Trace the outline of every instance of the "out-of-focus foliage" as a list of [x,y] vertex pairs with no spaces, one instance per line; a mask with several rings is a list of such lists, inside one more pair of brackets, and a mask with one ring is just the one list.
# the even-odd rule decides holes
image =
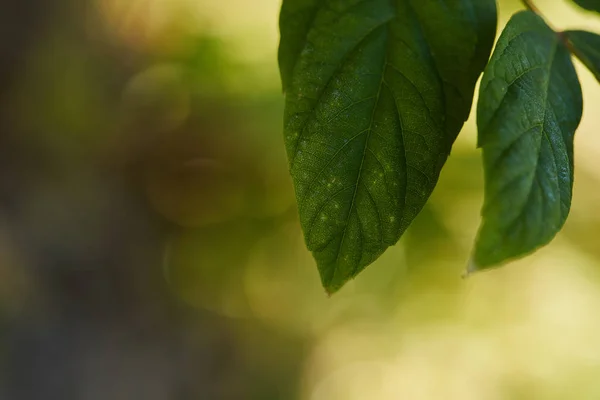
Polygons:
[[[482,167],[475,145],[474,120],[470,120],[458,139],[431,200],[398,245],[331,299],[323,291],[311,256],[304,247],[284,152],[281,115],[283,103],[276,62],[278,1],[146,0],[98,0],[90,2],[29,0],[1,5],[0,149],[0,398],[15,399],[343,399],[594,399],[600,395],[600,331],[599,220],[597,216],[600,143],[597,137],[599,90],[592,75],[578,64],[587,109],[574,146],[579,160],[570,219],[554,243],[536,255],[507,268],[460,279],[478,223],[482,189]],[[538,4],[559,28],[599,29],[597,20],[561,2],[539,0]],[[501,2],[500,16],[503,23],[517,7],[517,2]]]
[[600,13],[600,1],[598,0],[573,0],[576,4],[585,9],[591,11],[595,11]]
[[600,83],[600,35],[590,32],[578,30],[564,32],[571,45],[575,54],[581,61],[594,75]]

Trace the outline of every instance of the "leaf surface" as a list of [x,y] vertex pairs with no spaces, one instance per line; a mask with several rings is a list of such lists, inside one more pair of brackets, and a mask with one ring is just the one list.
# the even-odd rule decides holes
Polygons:
[[600,35],[586,31],[566,31],[565,34],[569,41],[574,51],[574,53],[581,61],[594,75],[600,83]]
[[584,9],[588,10],[589,11],[595,11],[600,13],[600,0],[573,0],[574,4],[575,3]]
[[280,17],[281,35],[279,58],[283,87],[287,94],[284,118],[284,133],[291,173],[295,187],[301,223],[307,246],[316,259],[323,284],[331,294],[380,256],[388,246],[395,244],[425,203],[432,191],[453,143],[470,111],[475,84],[488,59],[495,36],[496,24],[495,0],[284,0]]
[[485,186],[485,197],[482,212],[482,223],[475,246],[471,270],[484,269],[527,254],[550,242],[563,225],[570,209],[573,183],[573,137],[582,115],[582,97],[580,85],[567,48],[556,33],[548,27],[542,19],[528,10],[512,16],[500,38],[482,79],[477,113],[478,139],[483,155]]

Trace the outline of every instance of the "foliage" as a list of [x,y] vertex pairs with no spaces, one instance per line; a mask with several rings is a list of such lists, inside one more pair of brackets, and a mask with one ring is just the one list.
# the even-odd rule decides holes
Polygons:
[[598,0],[573,0],[576,4],[583,8],[587,10],[592,11],[600,12],[600,1]]
[[600,83],[600,35],[590,32],[578,30],[570,31],[565,32],[574,55],[576,55],[587,67],[594,75]]
[[[415,1],[409,0],[284,0],[281,10],[279,64],[286,101],[284,115],[284,136],[306,245],[316,259],[323,285],[329,293],[335,292],[397,242],[426,203],[433,190],[453,144],[469,114],[476,82],[483,71],[477,114],[477,122],[485,174],[485,196],[480,227],[468,272],[494,267],[531,252],[551,241],[564,223],[570,210],[573,181],[573,137],[582,115],[582,94],[571,59],[574,53],[598,76],[600,57],[595,34],[579,31],[557,32],[548,26],[532,3],[523,1],[528,10],[515,14],[505,28],[488,63],[496,31],[496,5],[494,0]],[[582,8],[599,11],[598,1],[577,1]]]

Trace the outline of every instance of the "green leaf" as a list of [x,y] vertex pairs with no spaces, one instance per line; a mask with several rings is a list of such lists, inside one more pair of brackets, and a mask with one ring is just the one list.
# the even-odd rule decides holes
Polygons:
[[600,12],[600,0],[573,0],[574,3],[587,10],[592,11]]
[[542,19],[531,12],[526,11],[513,15],[502,34],[482,79],[477,115],[479,142],[483,155],[485,186],[485,197],[482,212],[482,223],[475,245],[473,260],[470,270],[484,269],[527,254],[550,242],[563,225],[570,209],[573,180],[573,137],[582,115],[582,97],[580,85],[568,51],[558,34],[549,28]]
[[454,0],[438,1],[406,0],[284,0],[281,15],[281,40],[279,58],[283,84],[287,93],[284,120],[285,141],[306,243],[316,259],[323,284],[331,294],[380,256],[388,246],[395,244],[426,202],[434,187],[452,144],[470,111],[475,83],[488,59],[497,29],[495,0]]
[[282,5],[279,24],[280,28],[281,40],[278,56],[282,86],[285,92],[291,83],[293,70],[305,45],[309,31],[316,17],[320,0],[297,0],[293,1],[287,0]]
[[600,83],[600,35],[585,31],[566,31],[565,34],[570,43],[574,55],[576,55],[581,61],[594,75]]

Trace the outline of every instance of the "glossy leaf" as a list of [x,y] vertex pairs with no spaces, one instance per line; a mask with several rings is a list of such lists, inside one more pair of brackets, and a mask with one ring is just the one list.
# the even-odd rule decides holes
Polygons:
[[567,31],[565,34],[569,41],[573,49],[573,52],[594,75],[600,83],[600,35],[585,31]]
[[487,268],[529,253],[550,242],[563,225],[570,210],[573,180],[573,136],[582,116],[582,97],[580,85],[568,51],[558,35],[548,27],[542,19],[526,10],[512,17],[501,36],[483,76],[477,113],[479,144],[483,152],[485,187],[485,198],[482,213],[482,223],[475,246],[472,270]]
[[475,83],[486,63],[495,37],[496,11],[494,0],[453,0],[449,1],[375,0],[284,0],[281,15],[281,40],[279,58],[283,85],[287,94],[284,121],[285,141],[306,243],[316,259],[323,283],[328,292],[334,292],[382,254],[388,246],[395,244],[425,203],[433,189],[456,136],[469,114]]
[[583,8],[587,10],[592,11],[600,12],[600,0],[573,0],[576,4]]

